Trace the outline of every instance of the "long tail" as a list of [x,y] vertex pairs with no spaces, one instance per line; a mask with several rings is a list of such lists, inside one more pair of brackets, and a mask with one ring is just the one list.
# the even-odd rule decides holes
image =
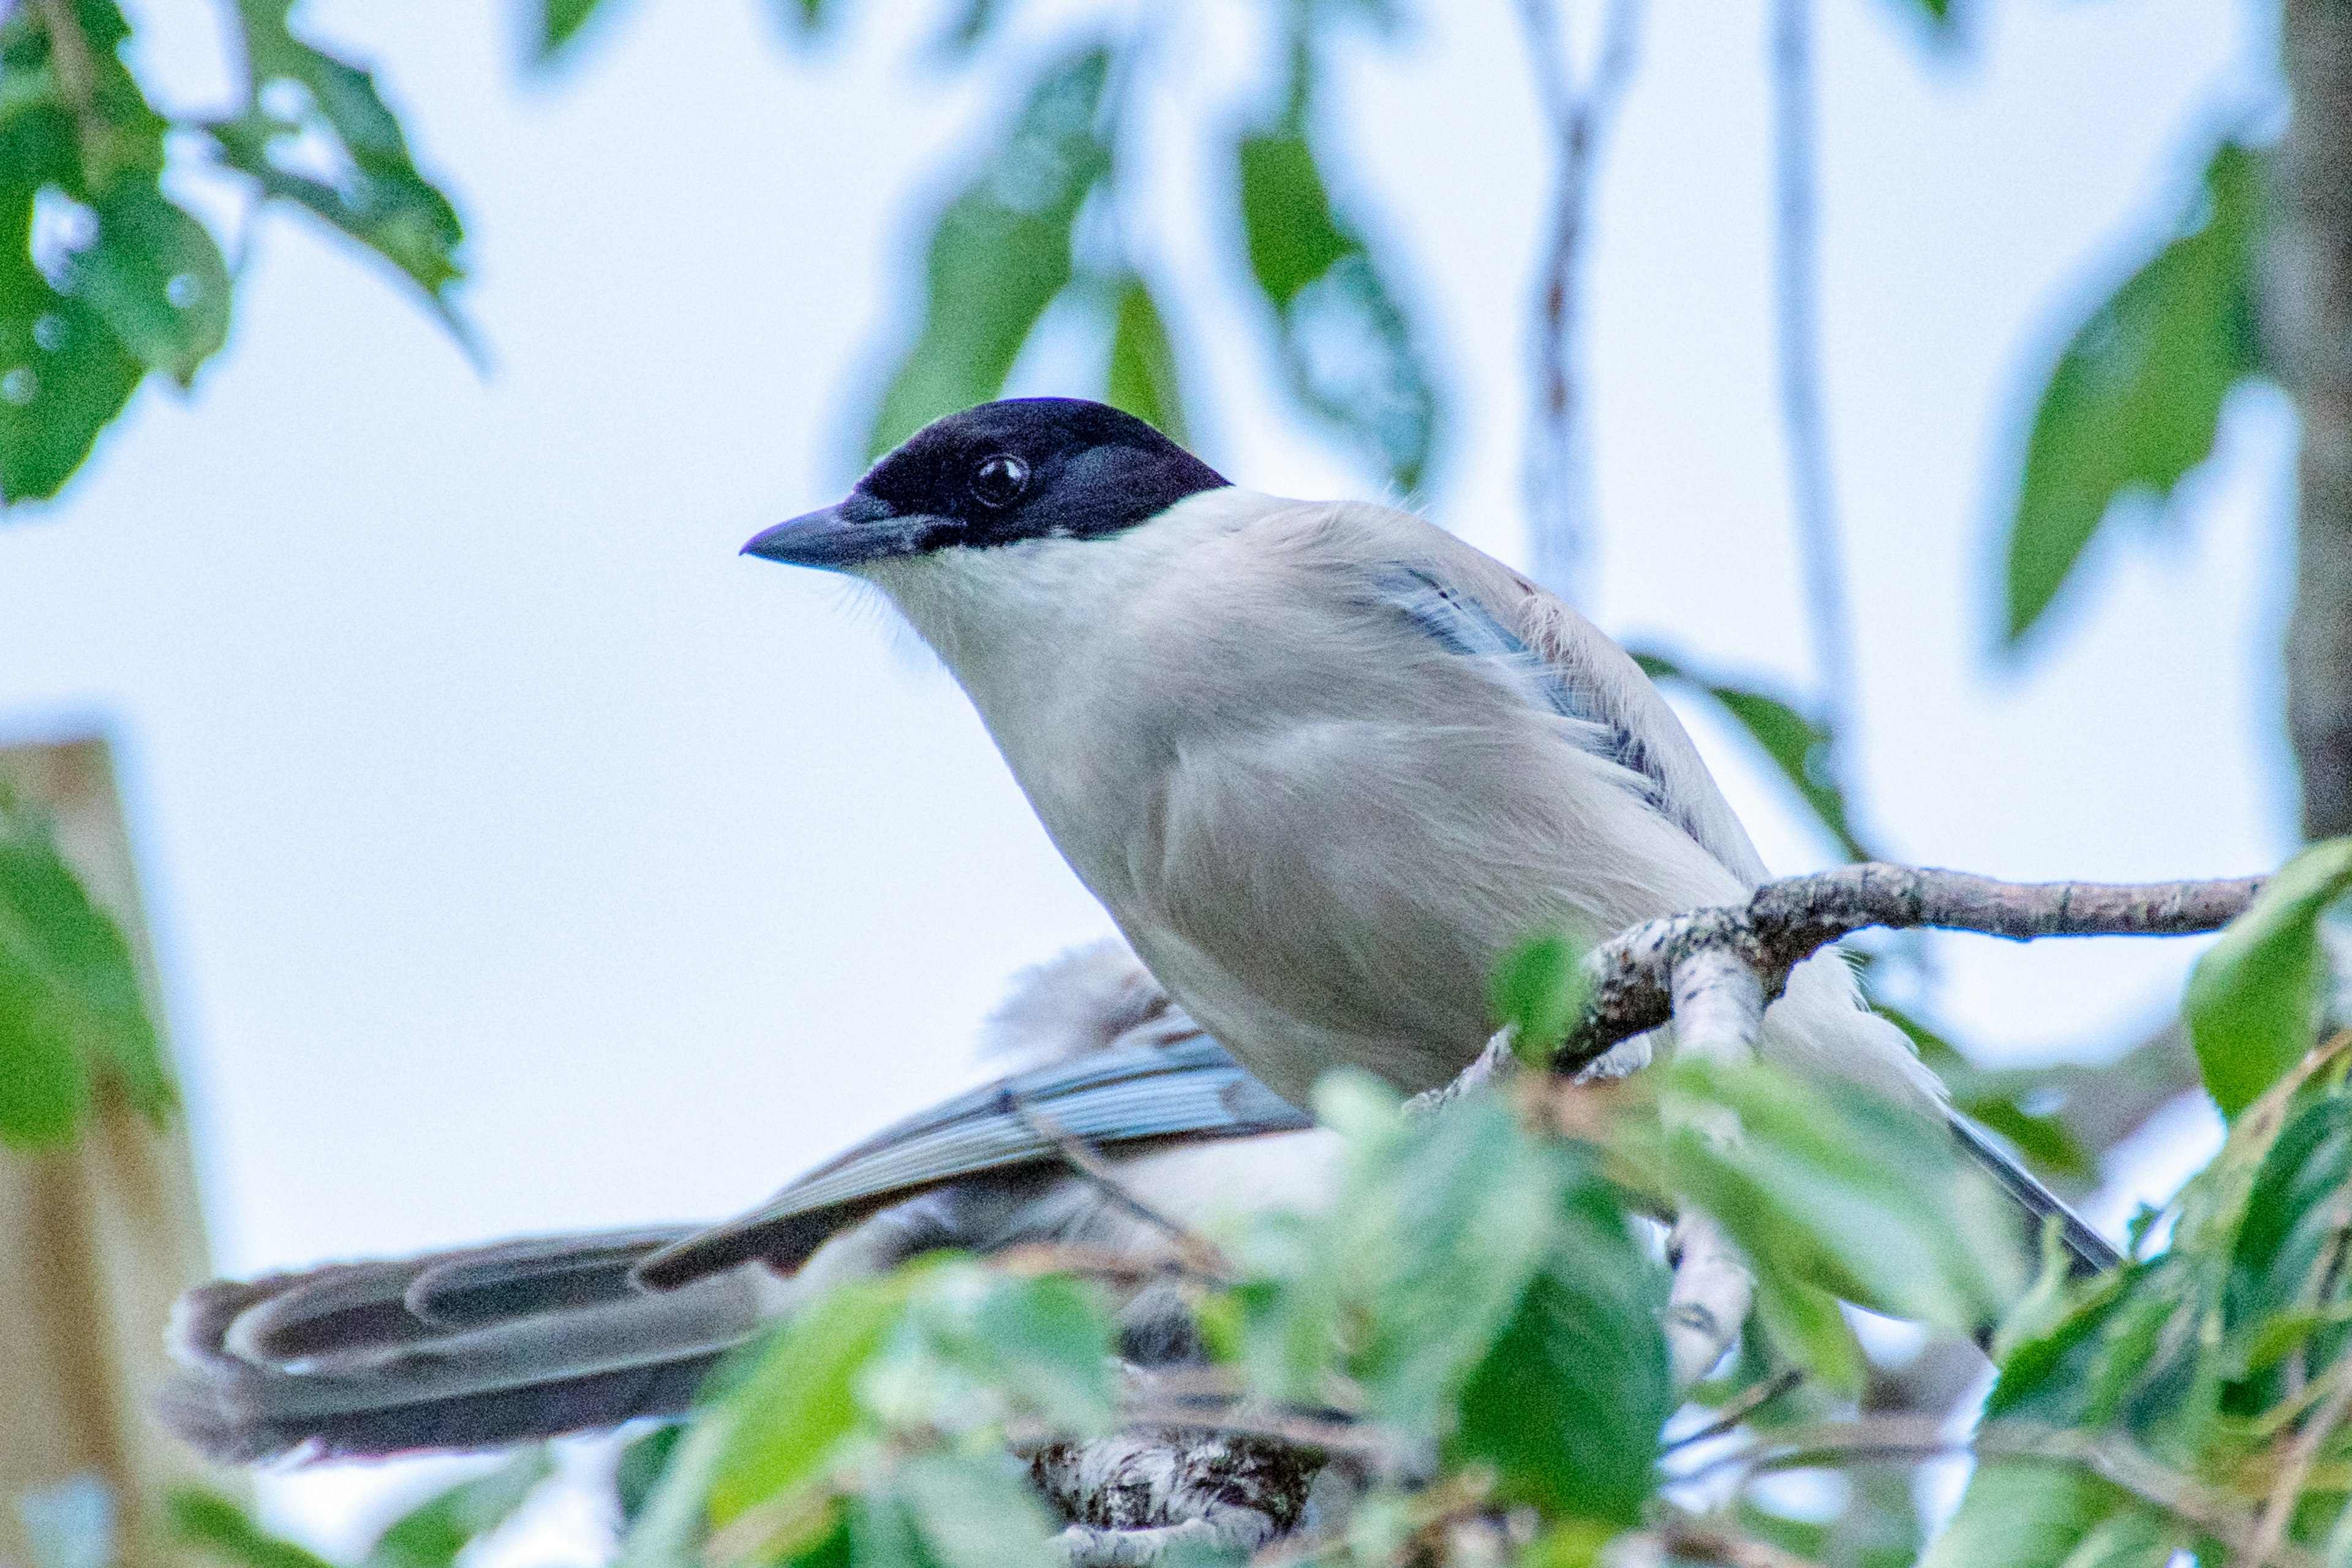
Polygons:
[[630,1284],[629,1271],[647,1255],[692,1233],[690,1226],[519,1240],[392,1261],[343,1264],[246,1282],[215,1281],[181,1299],[169,1334],[182,1371],[159,1399],[159,1415],[178,1436],[219,1460],[247,1464],[299,1449],[315,1458],[475,1447],[613,1425],[634,1416],[682,1413],[715,1360],[755,1333],[761,1320],[761,1283],[746,1268],[709,1276],[675,1290],[649,1293]]
[[2094,1276],[2123,1261],[2120,1252],[1971,1120],[1956,1110],[1947,1109],[1948,1121],[1959,1148],[1990,1174],[2020,1209],[2032,1217],[2036,1230],[2053,1215],[2058,1220],[2061,1238],[2077,1277]]

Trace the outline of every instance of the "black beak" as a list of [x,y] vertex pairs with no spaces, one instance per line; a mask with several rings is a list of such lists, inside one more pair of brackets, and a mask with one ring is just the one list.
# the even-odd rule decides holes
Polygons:
[[938,520],[923,515],[903,517],[892,512],[886,502],[855,492],[842,503],[793,519],[763,531],[743,545],[741,553],[782,563],[831,570],[844,570],[866,562],[919,552],[927,547]]

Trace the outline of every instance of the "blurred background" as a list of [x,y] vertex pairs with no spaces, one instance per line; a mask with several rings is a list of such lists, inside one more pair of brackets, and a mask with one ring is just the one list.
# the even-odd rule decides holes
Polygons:
[[[2301,839],[2280,652],[2293,585],[2295,408],[2275,385],[2235,376],[2169,500],[2114,486],[2043,588],[2019,582],[2028,437],[2066,345],[2175,233],[2217,232],[2216,142],[2279,131],[2276,16],[2210,0],[1823,0],[1814,5],[1111,4],[378,5],[312,0],[292,20],[301,41],[371,69],[419,172],[463,217],[462,279],[391,264],[255,174],[225,131],[265,67],[232,7],[145,0],[121,57],[171,129],[163,185],[225,249],[236,308],[186,391],[151,375],[50,500],[20,479],[0,528],[0,743],[102,735],[111,745],[216,1268],[229,1275],[538,1231],[723,1215],[887,1121],[987,1074],[972,1039],[1013,972],[1111,929],[1049,845],[954,685],[876,603],[840,583],[737,558],[752,531],[835,498],[910,420],[1003,390],[1139,400],[1237,483],[1284,494],[1398,500],[1561,590],[1611,633],[1691,672],[1669,689],[1777,873],[1874,854],[2013,878],[2137,880],[2242,874],[2273,866]],[[2163,1028],[2199,942],[2003,943],[1953,936],[1886,949],[1879,989],[1986,1068],[2111,1061]],[[330,1555],[454,1471],[440,1462],[296,1471],[262,1481],[266,1516]],[[2211,1152],[2219,1125],[2203,1100],[2173,1097],[2102,1156],[2087,1213],[2111,1233]],[[1050,216],[1064,269],[1009,326],[957,315],[957,222],[1021,260],[987,204]],[[277,169],[341,155],[278,81]],[[555,1507],[523,1557],[593,1561],[602,1525]],[[1062,206],[1072,132],[1105,143]],[[1281,185],[1289,145],[1312,149],[1311,192]],[[1327,247],[1286,274],[1281,223]],[[2027,1122],[2055,1100],[1988,1079]],[[30,242],[76,247],[54,202]]]

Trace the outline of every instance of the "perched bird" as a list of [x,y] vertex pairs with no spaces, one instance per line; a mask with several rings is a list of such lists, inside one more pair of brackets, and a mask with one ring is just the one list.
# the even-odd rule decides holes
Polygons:
[[[683,1412],[715,1361],[814,1292],[940,1248],[990,1254],[1036,1242],[1108,1251],[1148,1271],[1177,1247],[1165,1227],[1126,1205],[1131,1197],[1185,1227],[1255,1205],[1317,1206],[1328,1193],[1334,1138],[1251,1079],[1187,1018],[1123,948],[1108,942],[1032,970],[992,1026],[994,1044],[1022,1064],[1012,1075],[905,1120],[800,1178],[746,1219],[703,1231],[688,1226],[532,1238],[401,1259],[346,1263],[245,1282],[216,1281],[182,1298],[170,1333],[179,1371],[159,1402],[166,1425],[214,1458],[232,1462],[482,1447]],[[1141,1365],[1189,1359],[1196,1350],[1188,1316],[1172,1291],[1141,1289],[1122,1317],[1122,1354]],[[1073,1139],[1097,1150],[1116,1184],[1087,1180],[1065,1157]]]
[[[1042,397],[990,403],[937,421],[878,460],[841,503],[763,531],[743,548],[752,556],[853,574],[880,588],[958,679],[1062,854],[1179,1004],[1273,1091],[1300,1105],[1325,1069],[1353,1064],[1411,1093],[1445,1085],[1476,1057],[1497,1026],[1490,980],[1505,953],[1532,935],[1570,930],[1595,939],[1677,910],[1743,901],[1767,874],[1754,847],[1674,713],[1629,656],[1571,608],[1488,556],[1410,513],[1370,503],[1290,500],[1238,488],[1142,421],[1095,402]],[[1826,951],[1797,967],[1765,1018],[1762,1055],[1946,1116],[1946,1097],[1897,1028],[1868,1011],[1841,955]],[[2064,1211],[2031,1176],[1957,1121],[1964,1139],[2031,1207]],[[2105,1244],[2074,1220],[2070,1239],[2095,1254]]]

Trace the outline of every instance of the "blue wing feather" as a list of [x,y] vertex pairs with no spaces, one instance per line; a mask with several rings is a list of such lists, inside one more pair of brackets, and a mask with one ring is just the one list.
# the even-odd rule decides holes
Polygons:
[[1104,1150],[1176,1139],[1229,1138],[1303,1130],[1314,1122],[1250,1077],[1223,1047],[1202,1034],[1172,1044],[1122,1047],[1047,1065],[964,1093],[895,1124],[796,1180],[755,1211],[661,1249],[636,1268],[637,1279],[665,1289],[755,1256],[793,1268],[843,1226],[930,1188],[975,1175],[1060,1161],[1060,1152],[1037,1123]]

